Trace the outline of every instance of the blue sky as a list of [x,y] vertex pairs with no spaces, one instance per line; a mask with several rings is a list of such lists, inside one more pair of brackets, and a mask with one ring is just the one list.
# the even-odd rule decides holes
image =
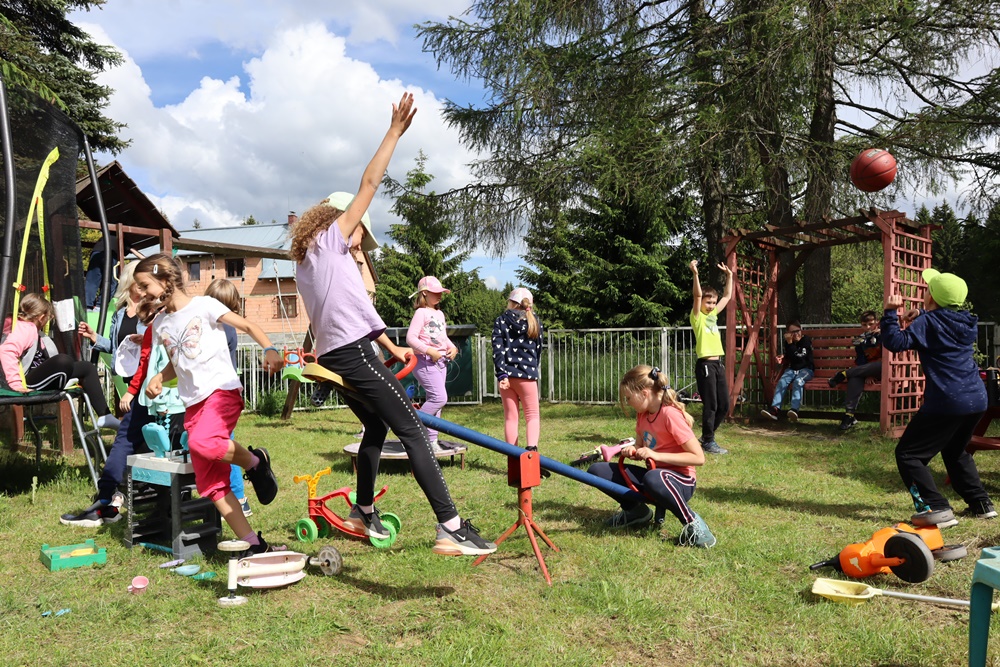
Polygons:
[[[127,61],[100,78],[116,91],[106,112],[128,126],[123,135],[133,144],[115,158],[179,230],[189,229],[197,219],[203,227],[235,226],[249,214],[264,222],[284,220],[289,210],[301,212],[334,190],[355,191],[364,167],[387,129],[392,105],[406,91],[414,93],[419,111],[413,125],[398,146],[389,173],[402,179],[421,149],[428,157],[427,170],[436,177],[431,187],[439,191],[468,183],[471,154],[460,143],[456,132],[444,125],[440,112],[445,98],[464,103],[479,101],[483,91],[437,67],[431,55],[422,52],[414,24],[442,21],[465,11],[467,0],[371,0],[364,4],[339,0],[257,1],[225,0],[111,0],[99,10],[75,13],[70,17],[97,40],[116,46]],[[512,281],[520,264],[517,247],[507,257],[491,258],[477,251],[468,263],[493,287]],[[387,212],[391,202],[377,197],[370,210],[377,239],[384,241],[387,228],[397,220]]]

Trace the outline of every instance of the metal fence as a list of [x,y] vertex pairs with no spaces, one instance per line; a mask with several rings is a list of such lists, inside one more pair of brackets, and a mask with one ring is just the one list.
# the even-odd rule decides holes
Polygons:
[[[553,403],[609,404],[618,402],[618,382],[629,369],[638,364],[658,365],[667,374],[674,389],[692,396],[695,392],[695,341],[692,327],[662,327],[658,328],[610,329],[556,329],[548,330],[540,367],[543,399]],[[247,410],[256,411],[263,401],[277,402],[283,406],[289,380],[278,374],[271,376],[263,369],[261,349],[255,344],[240,345],[238,349],[238,371],[244,387]],[[499,392],[494,374],[489,338],[476,334],[469,339],[474,383],[471,392],[449,397],[449,405],[464,405],[480,403],[484,397],[499,397]],[[995,365],[999,351],[1000,326],[992,322],[980,322],[976,351],[982,367]],[[810,406],[832,406],[843,400],[839,392],[807,391],[803,401]],[[757,378],[748,378],[743,394],[747,403],[756,404],[761,400],[762,388]],[[309,399],[314,385],[302,384],[297,398],[296,409],[314,409]],[[335,391],[324,405],[324,409],[344,407]],[[113,393],[109,374],[104,378],[106,392],[110,398]],[[823,325],[853,327],[857,325]]]

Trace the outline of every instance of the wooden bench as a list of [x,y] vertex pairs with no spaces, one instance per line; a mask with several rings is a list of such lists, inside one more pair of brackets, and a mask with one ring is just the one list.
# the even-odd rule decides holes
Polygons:
[[[853,340],[860,335],[860,328],[856,326],[850,327],[821,327],[811,328],[803,327],[804,333],[812,339],[815,376],[805,384],[805,390],[846,391],[846,381],[833,387],[829,386],[829,380],[839,371],[846,371],[856,365],[856,351],[854,347]],[[867,378],[863,391],[881,391],[880,378]]]

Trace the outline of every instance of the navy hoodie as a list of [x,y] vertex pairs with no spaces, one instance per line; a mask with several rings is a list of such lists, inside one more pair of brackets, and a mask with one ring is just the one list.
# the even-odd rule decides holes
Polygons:
[[527,336],[528,322],[525,311],[517,309],[508,309],[495,320],[491,342],[496,375],[499,381],[506,377],[539,380],[539,359],[542,347],[542,322],[538,319],[539,337],[533,339]]
[[893,353],[914,349],[918,354],[927,381],[920,411],[933,414],[966,415],[984,412],[987,407],[986,390],[973,357],[973,346],[977,339],[977,317],[968,312],[941,308],[923,312],[904,330],[900,329],[896,310],[886,310],[880,324],[883,347]]

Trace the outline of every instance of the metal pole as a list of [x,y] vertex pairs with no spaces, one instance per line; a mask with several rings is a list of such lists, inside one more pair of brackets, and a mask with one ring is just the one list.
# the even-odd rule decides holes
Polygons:
[[3,243],[0,258],[0,322],[5,317],[9,299],[8,290],[11,284],[16,208],[16,197],[12,139],[7,94],[5,84],[0,74],[0,151],[2,149],[6,200]]
[[[102,232],[102,241],[104,245],[104,261],[101,290],[100,311],[97,330],[99,333],[104,331],[110,294],[108,294],[112,267],[112,248],[109,237],[109,228],[100,187],[98,180],[91,150],[87,137],[83,134],[84,149],[89,175],[94,191],[95,200],[98,210]],[[96,363],[97,354],[95,351],[92,355],[92,361]]]

